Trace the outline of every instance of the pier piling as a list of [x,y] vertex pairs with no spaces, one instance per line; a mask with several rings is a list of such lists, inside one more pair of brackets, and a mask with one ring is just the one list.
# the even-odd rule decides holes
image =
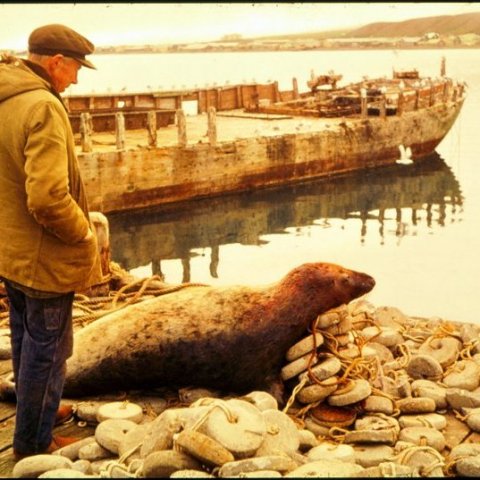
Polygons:
[[80,128],[81,142],[82,152],[92,152],[93,149],[92,144],[92,137],[93,127],[92,118],[91,113],[85,112],[80,115]]
[[209,142],[212,147],[215,147],[217,143],[217,136],[216,113],[216,109],[213,107],[209,107],[208,112],[208,136]]
[[119,112],[115,114],[116,132],[116,146],[117,150],[124,150],[125,148],[125,120],[123,112]]
[[177,118],[178,140],[178,142],[179,146],[184,147],[187,145],[186,118],[183,109],[178,109],[176,112]]
[[154,147],[157,145],[157,131],[156,112],[154,111],[149,111],[148,114],[147,121],[148,141],[148,145]]

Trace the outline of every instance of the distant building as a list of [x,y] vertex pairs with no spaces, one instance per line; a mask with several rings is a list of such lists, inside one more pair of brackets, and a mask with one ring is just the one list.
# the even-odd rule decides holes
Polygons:
[[422,40],[436,40],[440,38],[440,36],[438,33],[434,32],[429,32],[425,34],[424,34],[422,38]]
[[228,34],[222,37],[221,40],[222,41],[238,41],[242,39],[243,38],[242,35],[236,33],[234,34]]

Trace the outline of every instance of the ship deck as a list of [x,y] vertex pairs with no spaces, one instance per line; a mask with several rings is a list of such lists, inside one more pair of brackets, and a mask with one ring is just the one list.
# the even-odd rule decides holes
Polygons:
[[[217,113],[216,120],[217,142],[230,142],[244,138],[264,137],[281,135],[313,132],[332,127],[341,122],[342,118],[321,118],[273,114],[251,113],[246,113],[241,109]],[[207,114],[186,116],[187,145],[192,145],[209,142],[207,133],[208,127],[208,119]],[[115,132],[93,132],[92,137],[93,151],[101,153],[117,150]],[[125,150],[133,150],[139,148],[148,148],[148,134],[146,129],[129,130],[125,131]],[[178,129],[176,125],[157,128],[157,147],[169,147],[178,145]],[[81,153],[80,134],[76,134],[77,153]]]

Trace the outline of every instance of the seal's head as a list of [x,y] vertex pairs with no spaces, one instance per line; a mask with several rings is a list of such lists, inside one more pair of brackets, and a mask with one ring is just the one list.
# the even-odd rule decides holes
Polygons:
[[327,263],[307,263],[298,267],[289,273],[284,279],[282,288],[288,291],[290,297],[303,297],[303,304],[315,305],[320,312],[344,304],[369,292],[375,286],[375,280],[368,274],[351,270],[335,264]]

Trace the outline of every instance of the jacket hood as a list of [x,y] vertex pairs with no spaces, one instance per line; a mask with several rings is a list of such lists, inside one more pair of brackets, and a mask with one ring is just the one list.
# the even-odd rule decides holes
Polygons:
[[[54,94],[50,83],[40,75],[34,72],[32,63],[25,60],[12,57],[0,60],[0,103],[11,97],[30,91],[41,89],[49,91]],[[37,66],[35,70],[42,68]],[[45,71],[43,75],[48,75]]]

